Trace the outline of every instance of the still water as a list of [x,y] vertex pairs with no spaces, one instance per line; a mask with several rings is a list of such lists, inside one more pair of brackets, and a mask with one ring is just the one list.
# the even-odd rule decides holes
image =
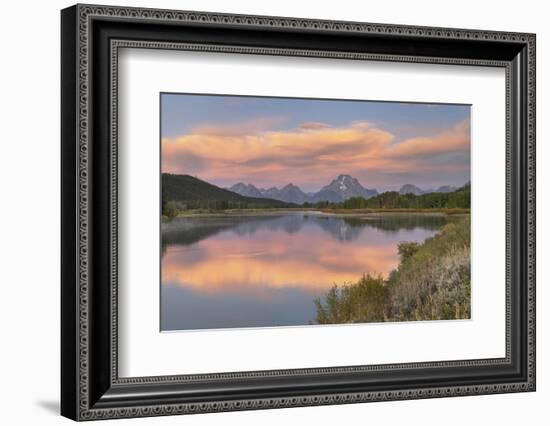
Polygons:
[[313,212],[298,212],[263,215],[181,217],[162,225],[161,302],[161,331],[197,329],[304,325],[313,323],[316,313],[314,300],[324,295],[333,285],[356,282],[365,273],[386,275],[398,265],[397,244],[402,241],[422,241],[433,235],[450,219],[445,216],[432,215],[386,214],[359,217],[330,215]]

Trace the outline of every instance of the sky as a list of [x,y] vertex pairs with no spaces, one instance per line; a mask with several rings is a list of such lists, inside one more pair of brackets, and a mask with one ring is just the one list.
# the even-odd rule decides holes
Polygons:
[[291,182],[307,192],[317,191],[341,174],[348,174],[358,179],[365,188],[375,188],[380,191],[397,190],[404,184],[414,184],[425,190],[443,185],[461,186],[470,180],[470,105],[464,105],[284,98],[215,95],[175,94],[162,93],[161,98],[161,116],[162,172],[191,175],[221,187],[228,187],[238,182],[251,183],[259,188],[282,187]]

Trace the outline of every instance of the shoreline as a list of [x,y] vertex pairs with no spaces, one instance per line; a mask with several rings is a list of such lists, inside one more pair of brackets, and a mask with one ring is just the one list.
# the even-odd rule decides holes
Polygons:
[[368,208],[362,209],[348,209],[327,208],[318,210],[326,213],[343,214],[377,214],[386,213],[393,214],[397,213],[402,214],[406,214],[410,213],[415,214],[442,214],[447,215],[466,214],[470,214],[470,209],[454,208],[444,208],[422,209],[383,209],[385,208],[377,209]]
[[437,208],[431,209],[356,209],[304,208],[296,209],[290,208],[275,208],[271,209],[233,209],[217,211],[191,211],[179,214],[170,220],[166,216],[162,216],[163,223],[179,218],[194,217],[212,217],[259,216],[263,215],[268,216],[287,214],[312,214],[332,216],[373,216],[390,214],[405,215],[409,214],[434,215],[461,215],[470,214],[470,209],[458,209],[460,208],[444,209]]

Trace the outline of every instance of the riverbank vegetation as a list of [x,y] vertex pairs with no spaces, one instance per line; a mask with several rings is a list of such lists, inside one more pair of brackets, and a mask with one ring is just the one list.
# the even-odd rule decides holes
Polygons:
[[346,215],[355,215],[382,213],[431,213],[429,214],[439,213],[449,215],[455,215],[470,214],[470,208],[360,208],[354,209],[332,208],[325,208],[315,209],[313,208],[309,210],[318,210],[325,213],[330,213]]
[[[275,205],[269,202],[262,202],[260,198],[254,202],[219,200],[198,200],[166,201],[163,197],[162,210],[163,220],[168,220],[178,216],[198,214],[218,214],[222,213],[235,214],[256,212],[256,213],[276,211],[292,211],[301,210],[320,211],[325,213],[344,214],[401,213],[440,213],[449,215],[458,214],[468,214],[470,211],[469,190],[466,199],[463,193],[453,196],[441,193],[429,194],[418,196],[411,194],[395,196],[396,192],[390,197],[386,197],[386,193],[381,194],[373,201],[369,203],[371,199],[357,198],[351,198],[341,203],[333,203],[323,202],[313,205],[306,203],[302,205],[285,204]],[[423,200],[416,199],[424,196]]]
[[411,242],[403,242],[398,245],[400,264],[385,280],[382,276],[367,274],[354,283],[333,286],[323,298],[315,300],[317,313],[316,322],[320,324],[329,324],[398,321],[464,319],[470,319],[470,219],[469,215],[444,226],[439,233],[421,243]]

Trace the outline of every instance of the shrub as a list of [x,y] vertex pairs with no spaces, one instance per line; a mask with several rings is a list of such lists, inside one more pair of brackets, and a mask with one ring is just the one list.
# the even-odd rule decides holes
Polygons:
[[398,244],[398,251],[400,258],[401,262],[405,261],[415,254],[418,250],[420,246],[417,242],[402,242]]
[[403,242],[398,245],[400,260],[398,268],[391,272],[386,281],[380,276],[365,275],[356,283],[335,286],[321,299],[315,300],[317,315],[316,320],[318,324],[388,321],[467,319],[471,316],[470,301],[471,291],[470,272],[470,219],[468,215],[461,220],[445,225],[438,234],[420,244],[415,242]]
[[470,318],[470,218],[466,217],[460,221],[445,225],[440,232],[420,245],[413,254],[403,259],[388,283],[389,302],[386,311],[387,317],[397,320],[448,319]]
[[319,299],[315,300],[317,311],[317,323],[322,324],[384,321],[384,301],[385,297],[384,288],[384,281],[381,276],[375,277],[368,275],[364,275],[357,283],[351,284],[345,284],[341,286],[334,285],[325,296],[324,303]]
[[174,218],[175,217],[179,214],[179,211],[177,203],[173,201],[170,201],[166,203],[164,208],[163,215],[166,216],[170,219]]

